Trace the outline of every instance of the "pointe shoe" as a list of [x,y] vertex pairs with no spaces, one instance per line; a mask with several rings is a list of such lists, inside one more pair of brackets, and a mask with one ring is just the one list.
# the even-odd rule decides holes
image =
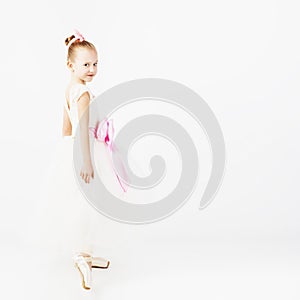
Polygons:
[[84,256],[79,254],[74,257],[75,262],[75,266],[79,271],[81,275],[82,279],[82,286],[83,288],[88,290],[91,289],[91,283],[92,279],[91,272],[91,263],[87,262],[85,257]]
[[107,269],[109,267],[110,263],[110,261],[105,259],[101,257],[93,257],[89,254],[84,252],[81,252],[80,255],[82,255],[88,263],[91,263],[91,267],[94,268],[98,268]]
[[91,257],[92,268],[98,268],[107,269],[109,267],[110,263],[111,262],[101,257]]

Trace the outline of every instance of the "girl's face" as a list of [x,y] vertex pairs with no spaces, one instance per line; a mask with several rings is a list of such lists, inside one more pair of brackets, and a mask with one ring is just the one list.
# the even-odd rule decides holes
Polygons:
[[94,77],[97,73],[97,67],[98,59],[97,52],[94,50],[86,49],[82,48],[84,49],[78,49],[76,53],[76,56],[74,62],[69,64],[74,76],[82,82],[91,82]]

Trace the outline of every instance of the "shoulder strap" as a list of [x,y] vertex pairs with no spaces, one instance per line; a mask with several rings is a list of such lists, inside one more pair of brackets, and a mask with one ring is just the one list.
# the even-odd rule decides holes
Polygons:
[[75,86],[73,90],[72,90],[70,94],[71,98],[70,101],[72,101],[74,103],[78,102],[79,98],[81,97],[83,93],[88,92],[90,95],[91,98],[91,94],[89,90],[86,85],[80,84],[79,84]]
[[[94,97],[86,85],[81,84],[77,84],[71,88],[69,92],[69,104],[71,108],[72,103],[74,103],[78,102],[79,99],[83,93],[88,92],[90,96],[91,100]],[[65,107],[69,116],[70,116],[70,110],[68,106],[66,94],[65,96],[64,107]]]
[[64,106],[70,118],[71,118],[70,114],[70,110],[68,106],[67,99],[67,94],[66,92],[65,97]]
[[64,106],[65,108],[70,118],[71,118],[70,113],[70,111],[68,107],[67,101],[65,99]]

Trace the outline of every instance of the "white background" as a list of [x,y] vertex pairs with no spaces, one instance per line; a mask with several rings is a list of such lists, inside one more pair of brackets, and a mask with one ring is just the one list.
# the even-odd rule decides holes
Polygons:
[[[163,299],[167,298],[214,299],[299,299],[299,228],[299,111],[299,77],[300,54],[298,1],[189,1],[111,1],[4,1],[1,5],[1,157],[1,253],[1,297],[8,299]],[[183,208],[167,219],[150,225],[136,226],[122,225],[128,230],[127,241],[120,247],[105,245],[113,251],[105,253],[117,267],[95,274],[95,288],[89,292],[81,290],[79,276],[61,278],[53,272],[46,284],[31,265],[35,261],[34,249],[29,249],[26,242],[29,233],[25,230],[30,223],[31,213],[38,200],[36,192],[56,144],[61,136],[62,107],[64,92],[69,76],[66,66],[66,48],[63,40],[72,33],[73,28],[79,29],[87,39],[96,45],[99,57],[99,73],[90,86],[96,95],[119,83],[134,79],[152,77],[169,79],[185,84],[199,94],[213,110],[222,128],[226,144],[227,156],[226,172],[222,186],[212,204],[202,211],[198,210],[201,187]]]

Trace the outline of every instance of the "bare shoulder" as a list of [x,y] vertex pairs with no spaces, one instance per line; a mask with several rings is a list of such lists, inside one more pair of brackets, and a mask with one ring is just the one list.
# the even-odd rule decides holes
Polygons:
[[[80,120],[83,115],[84,115],[85,111],[89,112],[89,107],[90,101],[90,96],[88,92],[86,90],[80,97],[77,103],[78,109],[78,116]],[[89,113],[85,116],[87,116],[87,118]]]
[[90,101],[90,96],[88,91],[86,91],[82,93],[78,100],[78,106],[81,107],[85,108],[85,107],[89,105]]

